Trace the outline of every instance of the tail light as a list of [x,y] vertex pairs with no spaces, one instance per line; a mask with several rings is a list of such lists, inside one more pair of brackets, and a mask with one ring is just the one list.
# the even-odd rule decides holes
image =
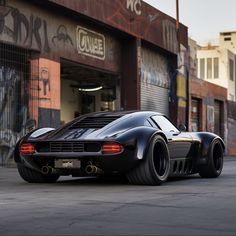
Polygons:
[[25,144],[22,144],[19,148],[20,153],[23,154],[33,154],[35,151],[35,146],[33,144],[27,143],[23,143]]
[[105,143],[104,145],[103,143],[102,149],[102,153],[105,154],[117,154],[122,152],[124,148],[123,147],[121,144],[115,143]]

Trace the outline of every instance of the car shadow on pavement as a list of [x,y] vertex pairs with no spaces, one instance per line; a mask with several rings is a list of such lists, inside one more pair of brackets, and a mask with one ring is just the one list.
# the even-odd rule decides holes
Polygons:
[[[75,178],[65,177],[60,178],[58,182],[55,184],[66,185],[84,185],[82,186],[89,185],[87,186],[94,185],[130,185],[132,186],[125,177],[119,177],[113,176],[111,177],[79,177]],[[163,184],[165,185],[177,183],[190,180],[196,179],[200,179],[202,178],[198,175],[191,175],[193,176],[177,177],[171,177]],[[142,186],[146,186],[144,185],[139,185]]]

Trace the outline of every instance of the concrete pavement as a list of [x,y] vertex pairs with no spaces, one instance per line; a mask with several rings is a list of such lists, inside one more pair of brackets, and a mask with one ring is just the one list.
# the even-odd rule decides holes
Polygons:
[[133,186],[124,181],[112,180],[89,179],[64,177],[54,184],[30,184],[23,181],[19,176],[15,168],[0,168],[0,235],[236,235],[236,158],[226,158],[222,175],[216,179],[202,179],[197,175],[182,179],[170,180],[162,186]]

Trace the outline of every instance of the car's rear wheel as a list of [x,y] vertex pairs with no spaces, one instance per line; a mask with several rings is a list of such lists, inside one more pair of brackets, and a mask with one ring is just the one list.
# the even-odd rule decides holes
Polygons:
[[206,165],[203,165],[199,167],[199,175],[204,178],[214,178],[218,177],[221,173],[223,168],[223,157],[224,151],[221,143],[220,140],[217,139],[213,141],[209,148],[207,156],[207,161]]
[[166,181],[169,175],[170,167],[170,160],[169,153],[167,145],[165,141],[161,136],[157,135],[152,140],[145,156],[141,163],[134,169],[130,171],[127,175],[128,180],[132,184],[155,185],[160,185]]
[[17,165],[18,171],[20,175],[26,182],[33,183],[52,183],[57,181],[60,176],[55,174],[43,174],[34,170],[31,169],[22,164],[18,163]]

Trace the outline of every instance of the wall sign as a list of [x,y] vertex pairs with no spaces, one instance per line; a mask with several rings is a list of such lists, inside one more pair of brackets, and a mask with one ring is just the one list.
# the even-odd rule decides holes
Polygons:
[[77,48],[79,54],[81,54],[95,58],[102,60],[106,59],[105,58],[105,39],[104,35],[101,34],[87,29],[80,26],[77,26],[76,34]]

